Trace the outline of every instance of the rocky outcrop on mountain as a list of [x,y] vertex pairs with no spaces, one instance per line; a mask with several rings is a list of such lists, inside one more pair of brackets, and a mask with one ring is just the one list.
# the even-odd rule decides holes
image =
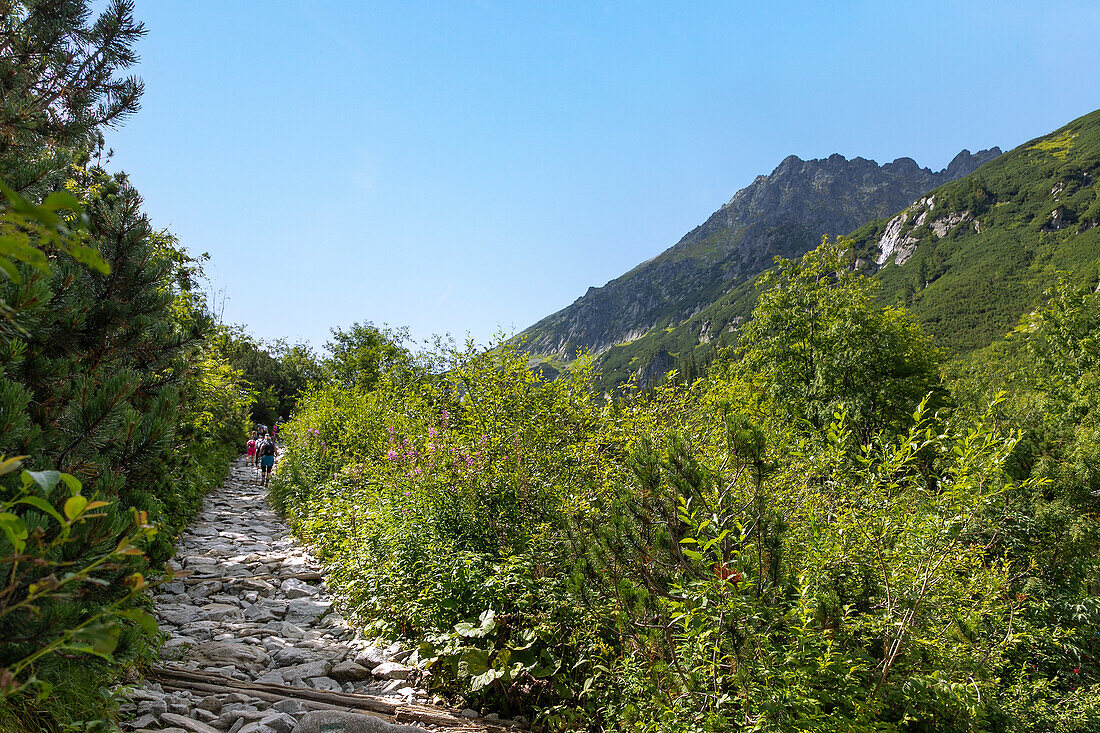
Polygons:
[[892,256],[896,265],[903,265],[912,255],[921,240],[913,232],[926,224],[936,238],[942,238],[959,225],[970,222],[977,232],[981,232],[980,223],[975,220],[969,211],[958,212],[949,211],[936,214],[936,196],[930,195],[912,204],[889,221],[882,235],[876,244],[879,252],[875,263],[881,267]]
[[599,354],[658,328],[675,326],[703,310],[733,286],[757,275],[772,264],[774,256],[797,257],[816,246],[823,235],[843,235],[874,219],[889,216],[940,185],[966,175],[1001,154],[999,147],[972,154],[964,149],[944,170],[934,172],[905,157],[883,165],[860,157],[849,160],[840,155],[806,161],[791,155],[770,174],[756,179],[673,247],[600,288],[593,287],[573,304],[535,324],[520,335],[527,352],[570,360],[583,348]]

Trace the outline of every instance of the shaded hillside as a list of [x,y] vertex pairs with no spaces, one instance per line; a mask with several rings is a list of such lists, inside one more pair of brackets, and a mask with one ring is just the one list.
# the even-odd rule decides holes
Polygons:
[[775,256],[796,257],[815,246],[823,234],[845,233],[872,219],[892,214],[934,187],[968,174],[1001,152],[996,148],[972,155],[963,150],[944,171],[934,172],[905,157],[884,165],[858,157],[850,160],[835,154],[826,159],[803,160],[790,155],[768,176],[761,176],[670,249],[600,288],[592,288],[573,304],[530,327],[521,336],[530,354],[569,360],[582,348],[600,354],[619,344],[635,340],[653,330],[674,327],[707,308],[729,290],[770,266]]

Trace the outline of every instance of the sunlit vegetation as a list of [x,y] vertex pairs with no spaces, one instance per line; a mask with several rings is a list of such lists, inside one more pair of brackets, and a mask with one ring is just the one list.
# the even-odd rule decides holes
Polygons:
[[1066,283],[1005,342],[950,367],[905,309],[878,305],[871,280],[850,271],[851,241],[829,242],[798,262],[779,262],[738,342],[692,384],[675,377],[656,390],[609,398],[594,389],[590,362],[547,381],[528,369],[524,355],[504,343],[489,349],[447,346],[380,364],[378,343],[362,342],[371,377],[355,389],[333,382],[316,385],[300,400],[271,498],[330,565],[359,622],[369,633],[412,640],[432,686],[468,705],[532,716],[550,730],[775,730],[924,731],[1092,730],[1100,723],[1096,491],[1100,486],[1095,339],[1100,330],[1100,296]]

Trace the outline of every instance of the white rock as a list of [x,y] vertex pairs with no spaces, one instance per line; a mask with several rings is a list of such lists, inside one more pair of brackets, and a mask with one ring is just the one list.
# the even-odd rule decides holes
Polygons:
[[396,662],[385,662],[371,669],[372,674],[377,677],[394,680],[407,680],[413,670],[411,668]]

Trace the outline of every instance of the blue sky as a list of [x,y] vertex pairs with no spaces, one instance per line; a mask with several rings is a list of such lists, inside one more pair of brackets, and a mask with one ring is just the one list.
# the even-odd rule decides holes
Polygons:
[[769,172],[785,157],[861,156],[884,162],[906,155],[938,171],[962,148],[1015,147],[1100,106],[1100,4],[1093,0],[1033,2],[543,2],[277,2],[136,0],[136,14],[148,27],[136,73],[147,83],[142,111],[108,136],[113,168],[129,172],[156,226],[171,229],[191,252],[209,252],[211,285],[227,322],[244,324],[255,336],[325,344],[329,328],[364,321],[409,327],[419,339],[446,332],[485,341],[497,331],[516,332],[672,245],[755,177]]

